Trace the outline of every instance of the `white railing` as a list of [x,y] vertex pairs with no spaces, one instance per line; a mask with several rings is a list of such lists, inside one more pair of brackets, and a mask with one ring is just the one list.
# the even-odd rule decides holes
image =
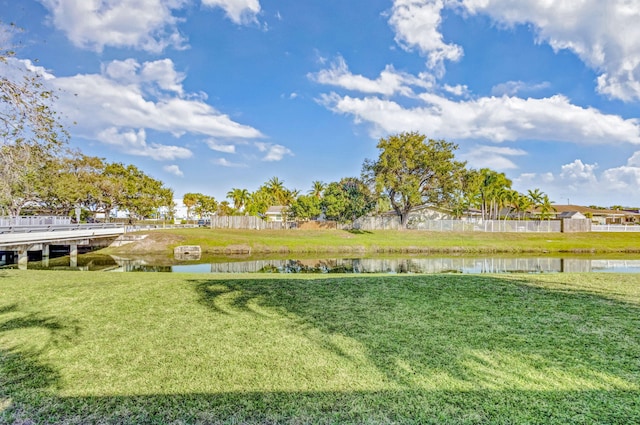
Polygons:
[[590,229],[594,232],[640,232],[640,225],[592,225]]
[[67,216],[28,216],[10,217],[4,216],[0,218],[0,226],[4,227],[15,226],[47,226],[52,225],[56,226],[61,225],[71,225],[71,217]]

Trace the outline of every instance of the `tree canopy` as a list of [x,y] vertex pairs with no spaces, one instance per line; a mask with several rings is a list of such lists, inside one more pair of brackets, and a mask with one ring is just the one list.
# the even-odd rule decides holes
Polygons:
[[58,115],[53,108],[55,94],[45,86],[42,76],[14,65],[18,62],[13,60],[14,52],[10,49],[0,47],[0,67],[8,71],[0,76],[0,179],[3,183],[0,187],[0,206],[4,207],[11,215],[18,215],[23,207],[38,198],[39,186],[44,177],[43,172],[50,160],[61,152],[68,139],[68,134],[60,123]]
[[393,209],[400,218],[402,226],[406,226],[408,222],[408,214],[413,207],[426,203],[450,206],[454,199],[453,195],[461,184],[465,163],[454,160],[454,151],[458,148],[455,144],[441,140],[428,139],[423,135],[416,132],[406,132],[380,139],[377,146],[380,151],[379,157],[376,161],[366,160],[363,166],[363,178],[373,186],[378,194],[384,194],[389,200]]
[[344,178],[339,182],[329,183],[323,193],[321,205],[327,219],[337,221],[342,223],[355,220],[363,216],[372,211],[376,204],[376,197],[369,189],[362,180],[355,178]]

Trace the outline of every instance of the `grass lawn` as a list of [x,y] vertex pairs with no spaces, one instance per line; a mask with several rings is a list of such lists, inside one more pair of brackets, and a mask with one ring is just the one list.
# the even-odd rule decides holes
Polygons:
[[367,254],[419,252],[453,252],[476,253],[492,252],[513,253],[552,253],[575,252],[620,253],[640,253],[640,232],[618,233],[501,233],[469,232],[463,233],[451,232],[403,231],[381,231],[367,232],[336,230],[240,230],[192,228],[188,229],[169,229],[146,232],[148,236],[146,240],[116,248],[109,248],[107,252],[126,254],[164,254],[173,256],[173,247],[180,245],[199,245],[204,253],[213,254],[244,253],[252,254],[295,253],[299,254],[328,253],[363,253]]
[[110,424],[311,423],[521,424],[640,423],[640,275],[604,274],[354,276],[292,276],[53,272],[0,270],[0,423]]

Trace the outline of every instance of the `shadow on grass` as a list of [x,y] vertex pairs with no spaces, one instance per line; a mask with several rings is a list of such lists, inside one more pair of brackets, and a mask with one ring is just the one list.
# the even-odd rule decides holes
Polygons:
[[[387,379],[420,399],[418,388],[434,390],[430,397],[443,387],[460,388],[460,396],[473,393],[480,387],[488,400],[497,394],[509,401],[509,394],[523,398],[512,407],[547,409],[549,418],[533,415],[532,422],[545,422],[567,408],[554,402],[566,395],[579,405],[588,404],[595,393],[583,390],[596,389],[600,402],[610,407],[609,420],[618,407],[640,420],[640,410],[626,410],[614,400],[622,395],[640,397],[640,308],[636,304],[604,298],[590,292],[547,289],[522,279],[469,276],[431,276],[344,279],[292,280],[233,280],[199,281],[197,288],[201,303],[217,313],[239,312],[261,314],[252,307],[256,304],[294,317],[300,329],[321,330],[307,334],[322,348],[332,347],[336,355],[345,356],[344,350],[332,343],[334,335],[356,340],[365,350],[365,355]],[[466,413],[472,416],[478,405]],[[631,406],[640,407],[637,401]],[[534,406],[548,403],[546,407]]]
[[374,234],[372,233],[374,232],[365,230],[359,229],[347,229],[349,230],[345,230],[349,233],[358,235],[367,234]]
[[[292,318],[292,322],[311,338],[340,355],[346,355],[331,339],[337,335],[357,341],[370,361],[398,389],[381,391],[245,392],[99,397],[61,397],[54,395],[60,376],[38,359],[37,353],[0,351],[0,423],[134,423],[138,424],[291,423],[589,423],[640,423],[640,308],[635,304],[607,299],[586,292],[570,293],[535,287],[525,280],[462,276],[418,276],[410,277],[372,277],[353,279],[279,280],[275,279],[237,280],[195,280],[198,301],[209,309],[213,317],[232,312],[260,316],[254,304]],[[15,305],[0,308],[0,335],[21,326],[13,319],[18,310]],[[63,333],[66,328],[52,319],[35,316],[21,323],[27,327],[49,322],[51,333]]]

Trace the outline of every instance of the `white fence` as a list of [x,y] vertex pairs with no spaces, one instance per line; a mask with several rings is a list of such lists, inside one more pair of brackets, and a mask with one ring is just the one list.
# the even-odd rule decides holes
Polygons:
[[591,231],[596,232],[640,232],[640,225],[591,225]]
[[[437,220],[410,220],[408,224],[408,229],[414,230],[435,231],[472,232],[561,232],[561,222],[557,220],[520,221],[514,220],[486,220],[470,221],[439,219]],[[354,222],[354,228],[367,231],[376,230],[396,230],[401,228],[399,218],[395,217],[368,217],[359,219]]]
[[71,225],[71,217],[65,216],[31,216],[9,217],[3,216],[5,217],[0,217],[0,227],[19,226],[33,226],[64,225]]
[[458,220],[429,220],[431,221],[417,223],[412,228],[419,230],[439,231],[484,232],[561,232],[561,225],[560,221],[543,220],[544,221],[517,221],[489,220],[470,222]]

